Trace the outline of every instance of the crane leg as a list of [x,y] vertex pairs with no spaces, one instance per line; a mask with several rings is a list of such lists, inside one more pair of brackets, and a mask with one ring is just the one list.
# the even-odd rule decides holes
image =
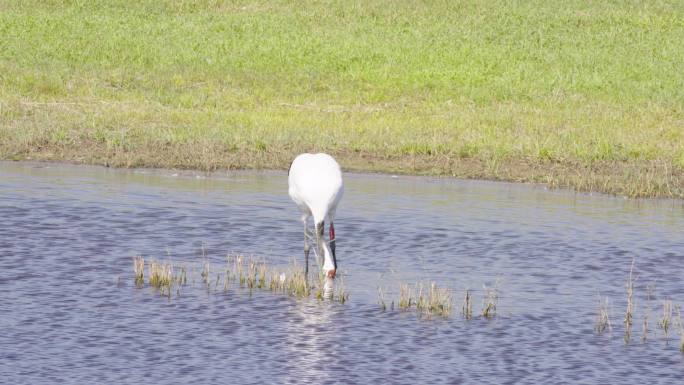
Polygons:
[[320,259],[323,254],[324,256],[323,243],[324,221],[319,222],[321,223],[316,223],[315,225],[316,239],[316,243],[317,251],[315,255],[317,264],[319,272],[323,265]]
[[309,238],[310,234],[309,233],[306,218],[304,221],[304,246],[305,268],[305,277],[308,281],[308,273],[309,257],[310,249]]

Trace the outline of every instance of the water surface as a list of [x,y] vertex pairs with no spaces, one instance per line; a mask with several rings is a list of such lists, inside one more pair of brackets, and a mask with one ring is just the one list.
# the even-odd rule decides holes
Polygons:
[[[0,379],[11,384],[158,383],[552,383],[671,383],[680,380],[684,365],[675,332],[667,343],[655,326],[663,298],[683,305],[684,211],[681,201],[656,200],[644,201],[548,190],[540,186],[400,176],[345,174],[345,194],[336,218],[338,263],[351,299],[345,305],[297,299],[267,292],[236,290],[209,292],[197,286],[184,289],[180,297],[162,298],[149,288],[136,288],[131,274],[134,254],[192,264],[206,256],[214,267],[223,265],[228,252],[259,256],[272,265],[286,265],[295,257],[302,261],[303,234],[297,209],[287,195],[287,175],[280,172],[225,172],[210,174],[164,170],[116,170],[98,167],[0,162]],[[502,285],[498,318],[465,320],[456,312],[451,318],[426,320],[411,312],[379,310],[377,286],[396,296],[399,283],[430,280],[452,288],[458,299],[466,288],[474,289],[475,311],[480,310],[483,284],[491,285],[498,278]],[[626,280],[632,259],[636,259],[636,322],[633,340],[627,345],[622,338]],[[599,292],[610,299],[614,331],[597,337],[593,330]],[[641,321],[649,305],[651,331],[645,344],[641,340]],[[646,285],[655,285],[652,301],[646,301]]]

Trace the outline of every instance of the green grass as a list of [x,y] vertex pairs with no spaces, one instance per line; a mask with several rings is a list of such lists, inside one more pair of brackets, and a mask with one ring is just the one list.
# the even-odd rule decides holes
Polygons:
[[181,167],[202,169],[260,167],[286,168],[293,156],[301,151],[327,151],[337,156],[345,168],[540,182],[625,195],[684,197],[684,3],[661,1],[588,2],[584,1],[337,2],[327,1],[303,5],[288,2],[158,1],[0,1],[0,151],[0,158],[62,160],[123,166]]

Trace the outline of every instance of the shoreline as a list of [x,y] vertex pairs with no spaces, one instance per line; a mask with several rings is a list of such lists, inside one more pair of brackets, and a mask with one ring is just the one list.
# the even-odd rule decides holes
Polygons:
[[[567,189],[579,192],[593,192],[628,198],[657,198],[684,199],[684,171],[670,166],[664,161],[609,161],[584,164],[578,162],[540,161],[531,159],[509,158],[496,160],[476,158],[463,158],[447,155],[400,155],[378,154],[340,150],[320,149],[321,152],[328,152],[337,159],[345,172],[372,173],[443,177],[470,180],[478,180],[541,184],[551,189]],[[7,161],[49,162],[101,166],[128,169],[140,168],[188,170],[210,172],[225,170],[286,170],[296,154],[308,151],[241,151],[219,150],[211,146],[200,149],[189,146],[176,146],[164,149],[131,151],[109,151],[101,148],[61,146],[47,146],[38,148],[26,148],[19,152],[9,153],[0,147],[0,159]],[[316,148],[307,152],[319,152]]]

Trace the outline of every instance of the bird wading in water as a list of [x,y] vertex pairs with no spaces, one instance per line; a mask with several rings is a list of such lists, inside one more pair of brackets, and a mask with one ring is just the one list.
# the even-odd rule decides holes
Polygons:
[[[301,210],[304,229],[305,274],[308,278],[308,260],[310,249],[309,238],[313,238],[308,227],[308,218],[313,217],[316,245],[316,257],[317,265],[321,267],[320,257],[323,256],[322,267],[327,278],[334,278],[338,267],[335,252],[335,241],[334,218],[336,210],[344,191],[340,166],[330,155],[322,153],[313,154],[305,153],[297,156],[291,164],[288,175],[289,195]],[[329,239],[327,242],[324,236],[324,227],[327,220],[329,224]]]

